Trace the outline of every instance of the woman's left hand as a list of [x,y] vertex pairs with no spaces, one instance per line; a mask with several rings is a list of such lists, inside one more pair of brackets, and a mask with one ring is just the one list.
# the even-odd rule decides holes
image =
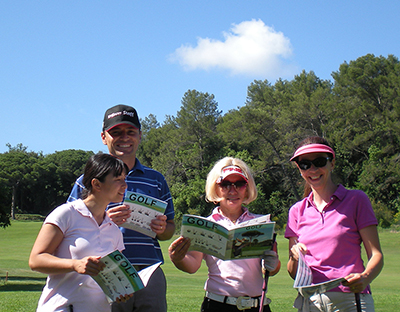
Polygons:
[[372,225],[364,228],[360,230],[360,234],[364,245],[366,250],[367,257],[369,259],[364,271],[360,273],[352,273],[345,277],[346,281],[342,284],[349,287],[351,292],[358,293],[362,292],[373,280],[380,272],[383,266],[383,256],[380,245],[376,226]]
[[279,263],[279,259],[277,254],[275,251],[271,250],[266,250],[268,251],[264,251],[263,255],[261,256],[263,269],[268,271],[271,272],[275,271]]
[[351,292],[356,293],[361,293],[368,285],[368,281],[366,277],[362,274],[360,273],[354,273],[345,277],[346,281],[342,283],[344,286],[348,286],[349,287]]

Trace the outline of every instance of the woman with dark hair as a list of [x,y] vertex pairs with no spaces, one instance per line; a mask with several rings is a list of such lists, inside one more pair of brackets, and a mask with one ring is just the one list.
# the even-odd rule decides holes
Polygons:
[[[334,150],[324,138],[318,137],[309,137],[301,142],[290,160],[295,162],[306,184],[304,198],[290,208],[285,237],[289,239],[289,260],[287,266],[290,277],[295,278],[297,271],[300,251],[304,256],[305,261],[311,269],[314,284],[325,282],[330,280],[344,277],[346,281],[337,287],[323,293],[316,293],[309,298],[298,297],[294,306],[301,311],[359,311],[360,307],[364,311],[374,311],[374,304],[369,284],[377,277],[383,266],[383,257],[377,231],[377,222],[370,201],[365,193],[359,190],[348,190],[341,185],[335,184],[332,179],[332,172],[334,168],[336,159]],[[361,243],[363,243],[368,257],[368,261],[365,267],[361,255]]]
[[[100,258],[116,250],[123,250],[124,246],[121,232],[117,226],[112,222],[105,212],[108,202],[122,202],[126,188],[125,177],[128,171],[126,165],[120,160],[108,154],[96,154],[90,158],[85,167],[83,181],[86,191],[84,199],[64,204],[53,210],[46,218],[32,249],[29,261],[30,269],[49,275],[39,301],[37,311],[111,311],[111,307],[103,291],[90,276],[95,276],[104,268],[104,264],[100,262]],[[122,301],[128,298],[120,297],[118,301]]]

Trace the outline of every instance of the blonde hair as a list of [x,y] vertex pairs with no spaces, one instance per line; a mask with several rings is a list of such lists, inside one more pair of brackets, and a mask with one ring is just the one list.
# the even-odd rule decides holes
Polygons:
[[223,199],[217,196],[217,185],[216,180],[221,176],[221,172],[223,168],[231,165],[240,167],[243,172],[246,176],[248,180],[248,183],[246,189],[247,193],[245,198],[243,202],[245,204],[249,204],[257,198],[257,190],[250,168],[241,160],[237,158],[227,157],[219,160],[214,166],[209,173],[207,177],[206,185],[205,189],[206,193],[206,201],[217,203]]

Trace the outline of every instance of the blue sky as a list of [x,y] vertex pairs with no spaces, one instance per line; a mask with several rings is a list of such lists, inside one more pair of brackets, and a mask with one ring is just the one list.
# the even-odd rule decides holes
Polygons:
[[166,115],[175,116],[180,109],[182,96],[190,89],[214,94],[220,110],[224,113],[244,105],[248,86],[255,80],[269,80],[273,85],[278,78],[291,80],[302,71],[314,71],[319,78],[332,80],[331,73],[339,69],[340,64],[354,60],[369,53],[386,57],[390,54],[400,57],[400,28],[398,20],[400,5],[398,1],[304,1],[268,0],[226,1],[210,0],[194,1],[186,0],[106,1],[64,0],[38,1],[2,0],[0,4],[0,89],[1,123],[0,152],[8,151],[7,142],[14,146],[21,143],[29,150],[46,154],[68,149],[107,151],[100,139],[102,118],[106,109],[116,104],[122,103],[134,106],[142,119],[153,113],[162,124]]

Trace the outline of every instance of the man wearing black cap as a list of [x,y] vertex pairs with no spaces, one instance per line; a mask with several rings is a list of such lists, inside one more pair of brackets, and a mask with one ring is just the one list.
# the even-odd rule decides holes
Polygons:
[[[151,196],[167,202],[167,207],[164,215],[152,220],[151,227],[156,234],[155,239],[132,230],[121,228],[124,238],[125,247],[124,254],[136,268],[140,270],[159,261],[164,262],[158,240],[167,240],[171,238],[175,230],[173,203],[168,186],[162,174],[141,164],[135,156],[141,139],[141,126],[136,110],[132,107],[124,105],[116,105],[105,112],[103,123],[103,130],[101,134],[102,141],[108,147],[109,153],[121,159],[129,167],[130,171],[126,178],[127,190]],[[153,274],[145,288],[135,293],[131,299],[125,303],[113,304],[112,311],[134,312],[160,312],[167,311],[166,296],[166,281],[162,269],[158,268]],[[130,213],[128,207],[119,203],[111,203],[108,207],[108,213],[110,217],[117,225],[121,225],[128,218]],[[81,177],[76,181],[68,200],[69,202],[81,197],[82,188]]]

